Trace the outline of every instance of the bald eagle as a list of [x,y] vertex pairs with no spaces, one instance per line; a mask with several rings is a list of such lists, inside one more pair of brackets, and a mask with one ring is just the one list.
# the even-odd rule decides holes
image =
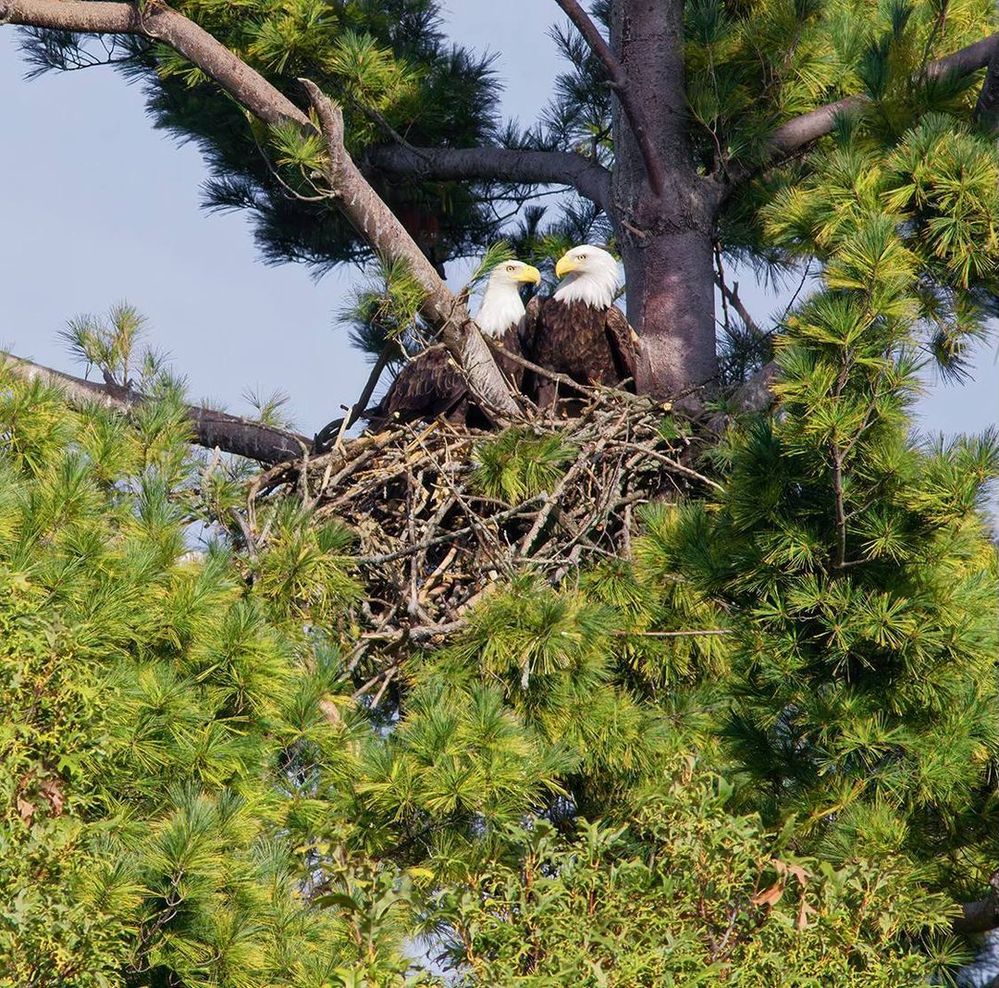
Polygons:
[[[618,285],[617,262],[606,250],[590,245],[581,245],[567,252],[557,263],[556,274],[562,281],[552,297],[544,300],[534,299],[528,309],[525,331],[525,353],[531,361],[547,369],[567,376],[583,385],[619,387],[635,377],[638,353],[638,339],[621,310],[614,305]],[[538,377],[537,401],[540,407],[552,406],[558,397],[558,383]]]
[[[393,421],[407,422],[444,416],[450,421],[468,423],[470,416],[474,419],[476,410],[464,372],[445,347],[438,344],[429,347],[402,368],[382,400],[366,415],[375,429]],[[491,273],[475,321],[484,334],[500,343],[503,349],[522,356],[521,336],[524,326],[525,309],[519,290],[522,284],[539,284],[541,276],[537,268],[518,261],[509,261],[497,265]],[[515,388],[519,388],[523,377],[522,367],[500,355],[496,357],[498,366]]]

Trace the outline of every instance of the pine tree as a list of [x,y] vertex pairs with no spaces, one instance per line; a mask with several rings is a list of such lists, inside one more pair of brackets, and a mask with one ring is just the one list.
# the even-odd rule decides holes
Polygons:
[[[628,300],[652,354],[650,391],[678,383],[659,344],[668,326],[686,384],[702,384],[714,360],[713,281],[725,254],[779,271],[817,268],[821,287],[786,314],[776,335],[729,359],[734,378],[773,347],[775,406],[750,416],[719,399],[729,429],[719,442],[662,408],[659,435],[689,444],[703,483],[636,510],[626,552],[550,575],[531,558],[491,577],[454,624],[430,636],[380,639],[364,613],[386,589],[366,583],[353,532],[315,491],[308,458],[260,476],[218,457],[192,461],[186,441],[192,415],[156,360],[135,359],[135,314],[75,325],[69,342],[118,389],[135,376],[151,399],[125,409],[70,411],[52,391],[11,374],[2,395],[4,495],[0,503],[4,695],[4,949],[12,983],[387,984],[431,978],[412,938],[467,984],[914,984],[951,976],[966,949],[947,935],[963,901],[981,896],[996,866],[996,556],[982,501],[999,468],[995,435],[946,443],[914,435],[911,407],[927,367],[960,375],[995,306],[999,160],[990,134],[993,73],[974,87],[998,36],[942,64],[932,60],[982,37],[995,14],[984,0],[869,4],[812,0],[593,5],[611,40],[610,60],[576,4],[560,1],[588,42],[567,33],[559,42],[572,62],[543,126],[525,135],[500,134],[480,65],[448,52],[434,30],[435,4],[187,3],[181,6],[262,72],[266,128],[217,99],[199,69],[128,25],[127,67],[147,77],[161,121],[203,141],[218,168],[215,203],[256,209],[271,252],[328,263],[368,251],[333,211],[338,143],[284,99],[308,75],[344,107],[347,144],[436,263],[499,232],[480,210],[500,176],[520,188],[569,179],[591,205],[572,203],[554,224],[534,210],[518,218],[517,247],[546,253],[609,222],[632,284]],[[555,490],[584,457],[572,438],[518,427],[475,444],[469,481],[477,494],[509,510]],[[383,256],[382,284],[361,298],[359,335],[386,360],[436,328],[417,267]],[[81,38],[41,33],[33,50],[47,64],[76,57]],[[207,525],[209,551],[185,556],[188,525]],[[544,156],[506,175],[513,142]],[[359,662],[372,639],[386,644],[373,670]],[[653,120],[653,148],[642,143],[641,115]],[[414,151],[398,135],[446,145]],[[488,145],[468,158],[453,154],[477,140]],[[311,110],[336,114],[316,89]]]
[[[965,340],[982,332],[985,313],[974,290],[975,266],[988,263],[971,240],[971,228],[989,238],[996,174],[990,144],[940,116],[928,116],[889,156],[876,156],[863,127],[846,127],[815,182],[782,195],[768,215],[770,236],[784,249],[825,255],[824,287],[794,312],[777,344],[779,406],[775,415],[743,423],[716,452],[727,479],[718,503],[679,510],[668,533],[676,565],[737,618],[730,714],[724,732],[750,799],[773,823],[797,819],[803,843],[835,861],[842,855],[904,856],[925,869],[932,885],[959,894],[969,881],[983,884],[994,869],[990,830],[996,755],[996,556],[985,512],[987,486],[999,473],[999,442],[995,433],[948,442],[912,435],[911,406],[920,389],[920,373],[936,355],[959,370]],[[962,201],[960,222],[939,207],[951,195]]]
[[[21,381],[4,370],[0,414],[3,425],[0,478],[0,789],[4,795],[0,826],[0,985],[327,985],[350,972],[388,984],[407,970],[393,916],[368,931],[373,953],[346,916],[311,905],[300,894],[310,865],[298,846],[315,824],[295,774],[342,759],[339,742],[319,708],[335,668],[327,645],[301,631],[305,610],[326,625],[359,590],[340,564],[343,541],[334,530],[288,524],[274,540],[274,551],[253,561],[236,557],[217,538],[203,551],[188,551],[191,528],[229,511],[241,472],[192,454],[178,388],[160,375],[145,382],[158,396],[132,423],[99,407],[72,413],[57,390]],[[157,365],[137,355],[134,311],[119,309],[110,328],[87,321],[70,332],[91,358],[103,354],[106,370]],[[256,588],[250,593],[245,572],[256,565]]]
[[[982,481],[996,469],[991,441],[929,451],[907,438],[913,281],[889,272],[893,235],[874,215],[843,263],[852,263],[852,287],[831,289],[804,304],[779,347],[785,372],[778,414],[737,426],[718,454],[723,488],[716,501],[646,508],[630,559],[608,560],[555,587],[528,572],[486,594],[444,649],[404,652],[398,686],[379,707],[353,676],[354,610],[367,593],[352,562],[354,536],[294,493],[260,503],[261,517],[241,519],[246,467],[189,454],[186,413],[160,362],[137,351],[139,317],[127,307],[71,327],[70,344],[113,380],[133,373],[156,398],[131,422],[103,408],[70,413],[56,391],[8,375],[0,414],[5,425],[0,551],[6,580],[0,613],[4,628],[4,977],[9,984],[403,984],[433,977],[412,958],[426,952],[469,984],[660,984],[683,978],[738,983],[919,984],[967,956],[947,935],[958,896],[972,888],[993,854],[989,783],[994,747],[995,558],[978,511]],[[574,457],[516,432],[482,442],[476,484],[513,502],[571,468]],[[834,451],[848,444],[842,474],[848,537],[841,557]],[[190,552],[185,531],[206,524],[207,551]],[[847,361],[835,325],[853,341]]]
[[[266,78],[271,94],[303,104],[302,77],[312,80],[344,108],[348,149],[433,264],[483,251],[503,233],[543,258],[571,240],[609,239],[621,255],[627,276],[629,317],[645,343],[639,387],[667,396],[717,382],[714,281],[725,281],[725,262],[742,261],[785,274],[794,261],[825,258],[821,243],[807,253],[779,248],[768,231],[766,217],[791,192],[805,193],[820,177],[837,128],[849,117],[866,131],[869,153],[890,154],[905,144],[918,157],[913,135],[945,113],[957,134],[989,134],[995,125],[993,73],[980,77],[999,41],[990,0],[901,0],[874,4],[844,0],[702,0],[649,5],[640,0],[599,0],[588,14],[576,0],[556,0],[572,24],[554,28],[556,44],[567,65],[551,94],[538,94],[538,123],[525,130],[500,122],[490,61],[446,42],[435,0],[327,4],[309,0],[255,0],[235,6],[221,0],[186,0],[176,6]],[[273,98],[227,87],[259,120],[249,124],[233,101],[219,97],[189,37],[186,58],[146,35],[140,24],[116,41],[111,60],[149,85],[149,106],[156,124],[200,143],[214,173],[206,198],[211,208],[247,209],[256,217],[258,242],[268,259],[305,261],[323,269],[343,261],[369,259],[371,248],[336,208],[336,198],[316,192],[308,153],[292,151]],[[983,300],[994,295],[995,243],[946,194],[940,201],[910,204],[928,214],[941,207],[955,228],[928,234],[976,242],[978,259],[964,272]],[[39,70],[74,67],[105,60],[89,50],[86,35],[37,30],[26,39],[29,56]],[[89,12],[66,8],[63,20],[24,4],[15,21],[42,28],[70,27]],[[527,199],[541,188],[570,190],[545,217]],[[943,175],[960,162],[945,155],[921,175]],[[918,254],[929,283],[940,276],[930,251]]]

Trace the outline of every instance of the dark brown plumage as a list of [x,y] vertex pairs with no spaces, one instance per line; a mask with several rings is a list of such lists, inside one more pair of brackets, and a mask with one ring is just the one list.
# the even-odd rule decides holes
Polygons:
[[464,420],[467,414],[469,391],[463,371],[443,345],[433,345],[403,366],[380,402],[367,416],[373,428],[378,429],[393,422],[409,422],[442,416],[450,420]]
[[[564,302],[551,297],[544,300],[534,299],[527,308],[524,350],[528,359],[544,368],[569,377],[581,384],[591,386],[626,387],[633,392],[637,361],[637,340],[623,312],[614,305],[601,309],[580,301]],[[537,402],[542,408],[552,405],[560,393],[557,383],[539,376],[536,382]]]
[[[451,421],[473,426],[489,427],[491,420],[476,404],[464,373],[458,363],[442,345],[434,345],[424,351],[402,369],[382,400],[367,416],[376,429],[394,421],[406,422],[443,416]],[[483,333],[494,345],[494,359],[514,390],[520,389],[524,376],[522,366],[507,358],[496,347],[518,356],[523,356],[522,338],[525,310],[519,291],[524,284],[538,284],[542,278],[536,267],[511,259],[497,264],[492,270],[475,320]],[[460,297],[463,304],[467,299],[467,293]]]
[[[476,405],[465,376],[458,364],[443,345],[432,345],[403,367],[380,402],[367,416],[372,427],[377,430],[393,422],[405,423],[442,417],[449,421],[484,428],[490,421]],[[500,369],[515,389],[520,389],[523,379],[523,368],[493,349],[494,356]],[[506,351],[523,356],[521,341],[523,322],[510,327],[499,342]]]
[[[525,357],[524,336],[526,331],[527,315],[518,323],[509,327],[498,342],[504,351],[520,357]],[[491,348],[497,364],[500,370],[516,392],[522,391],[525,369],[522,365],[505,357],[503,353]]]

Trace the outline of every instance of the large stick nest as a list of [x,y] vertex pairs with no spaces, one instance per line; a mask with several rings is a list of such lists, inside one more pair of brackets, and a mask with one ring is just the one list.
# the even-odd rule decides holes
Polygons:
[[500,434],[474,431],[443,421],[394,426],[386,431],[340,440],[328,454],[282,465],[257,478],[250,491],[250,525],[263,501],[286,492],[305,497],[319,519],[334,517],[354,531],[358,544],[354,561],[367,588],[367,598],[356,617],[362,631],[351,664],[360,673],[376,673],[368,683],[389,683],[385,675],[409,642],[431,644],[460,629],[467,610],[492,584],[528,569],[556,584],[573,579],[579,569],[604,559],[629,559],[636,509],[642,504],[704,490],[715,483],[694,468],[701,446],[665,405],[617,391],[594,392],[572,418],[539,415]]

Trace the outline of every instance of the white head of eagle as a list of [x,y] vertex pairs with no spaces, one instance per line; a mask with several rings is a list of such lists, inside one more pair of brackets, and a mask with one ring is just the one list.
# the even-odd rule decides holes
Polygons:
[[541,280],[541,274],[537,268],[517,260],[510,260],[497,265],[492,269],[475,321],[484,334],[497,338],[502,337],[511,326],[517,324],[526,313],[519,289],[523,283],[538,284]]
[[556,275],[563,280],[553,297],[557,300],[565,303],[580,302],[597,309],[607,309],[613,304],[619,285],[618,264],[611,254],[601,248],[588,244],[575,247],[560,258],[556,266]]

